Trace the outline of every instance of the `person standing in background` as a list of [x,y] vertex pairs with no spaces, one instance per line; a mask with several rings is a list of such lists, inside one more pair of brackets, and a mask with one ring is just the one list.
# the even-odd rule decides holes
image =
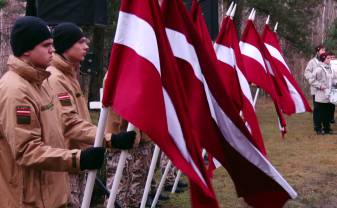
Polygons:
[[[309,79],[309,82],[312,87],[314,87],[315,93],[315,100],[317,107],[317,120],[315,124],[315,130],[318,135],[323,134],[331,134],[332,132],[330,125],[331,115],[331,105],[329,97],[331,90],[332,84],[335,83],[336,78],[336,74],[334,74],[332,70],[330,64],[331,57],[328,53],[324,53],[319,56],[321,63],[314,69],[312,78]],[[322,124],[323,126],[323,132],[322,129]]]
[[312,96],[313,102],[313,118],[314,130],[321,128],[319,126],[316,126],[316,124],[318,125],[319,121],[318,116],[318,111],[317,104],[315,101],[315,87],[314,87],[310,84],[310,80],[312,80],[314,75],[313,76],[314,69],[318,66],[320,62],[319,57],[321,54],[325,53],[325,48],[323,45],[319,45],[315,47],[315,55],[308,63],[304,71],[304,76],[307,81],[309,84],[310,88],[310,92]]

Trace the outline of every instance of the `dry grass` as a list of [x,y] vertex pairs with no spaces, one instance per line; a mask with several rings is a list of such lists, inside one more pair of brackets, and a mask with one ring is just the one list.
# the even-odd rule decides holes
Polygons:
[[[288,132],[284,140],[279,133],[273,106],[270,101],[260,100],[257,106],[257,111],[270,161],[293,187],[298,193],[298,198],[287,203],[285,207],[292,208],[325,207],[323,208],[337,207],[337,135],[325,136],[316,136],[312,127],[312,114],[308,113],[291,116],[286,118]],[[247,207],[242,199],[237,198],[232,182],[224,169],[220,168],[215,173],[215,178],[213,182],[220,206],[224,208],[232,207],[239,208]],[[166,203],[161,207],[190,207],[188,192],[174,196],[173,199]],[[337,133],[337,124],[333,124],[332,127]]]
[[[316,136],[312,127],[312,114],[308,113],[286,117],[288,133],[284,139],[282,139],[276,121],[276,116],[274,108],[270,101],[266,100],[261,100],[257,105],[257,111],[270,161],[299,194],[298,198],[287,203],[285,207],[290,208],[305,208],[309,207],[316,208],[325,207],[323,208],[337,207],[337,135],[323,136]],[[215,171],[215,177],[213,181],[214,188],[216,192],[220,206],[224,208],[242,208],[247,207],[242,199],[237,198],[232,182],[227,173],[222,167]],[[190,207],[189,192],[179,194],[171,195],[171,200],[165,203],[160,202],[163,208],[179,208]],[[337,133],[337,124],[333,124],[332,127]]]

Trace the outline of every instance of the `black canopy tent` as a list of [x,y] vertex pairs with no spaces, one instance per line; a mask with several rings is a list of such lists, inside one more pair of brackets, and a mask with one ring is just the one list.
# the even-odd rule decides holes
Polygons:
[[107,0],[27,0],[26,14],[29,15],[37,16],[43,19],[50,25],[55,25],[61,22],[72,22],[78,25],[107,25]]

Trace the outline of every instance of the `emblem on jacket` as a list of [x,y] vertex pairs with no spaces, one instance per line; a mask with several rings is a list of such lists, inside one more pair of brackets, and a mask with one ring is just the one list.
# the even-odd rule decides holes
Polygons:
[[31,107],[29,106],[16,106],[16,112],[17,124],[30,124],[31,120]]
[[59,95],[58,93],[58,98],[62,106],[70,106],[72,105],[71,100],[69,94],[70,93],[60,93]]

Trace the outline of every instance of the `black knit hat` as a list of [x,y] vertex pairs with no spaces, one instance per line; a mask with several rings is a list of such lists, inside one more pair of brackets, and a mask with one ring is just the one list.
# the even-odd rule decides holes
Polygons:
[[23,53],[33,49],[35,46],[44,41],[51,38],[51,34],[49,29],[46,23],[42,19],[35,17],[29,16],[25,16],[17,19],[11,31],[10,40],[11,47],[14,55],[18,57],[22,55]]
[[52,34],[54,41],[54,47],[56,51],[56,53],[61,54],[63,53],[73,46],[76,42],[80,40],[84,35],[82,31],[76,24],[70,23],[60,23],[53,29]]

